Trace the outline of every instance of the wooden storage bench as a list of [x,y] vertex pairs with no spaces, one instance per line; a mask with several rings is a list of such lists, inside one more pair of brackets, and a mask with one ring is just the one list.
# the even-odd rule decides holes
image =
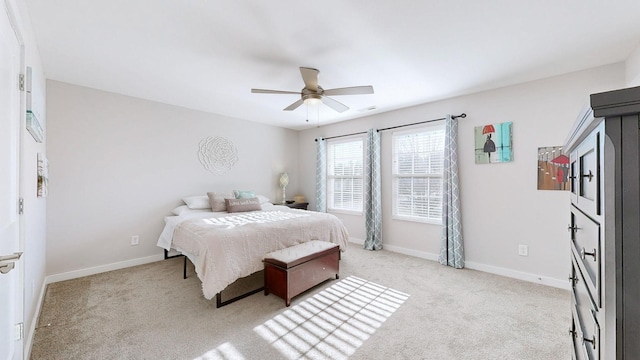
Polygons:
[[267,254],[263,257],[264,267],[264,290],[265,296],[271,293],[284,299],[286,306],[290,306],[292,298],[332,277],[339,278],[339,246],[333,243],[323,241],[313,240]]

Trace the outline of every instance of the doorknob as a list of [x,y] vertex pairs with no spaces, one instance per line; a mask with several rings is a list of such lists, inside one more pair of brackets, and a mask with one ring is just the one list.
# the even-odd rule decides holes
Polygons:
[[22,252],[18,252],[11,255],[1,256],[0,257],[0,273],[2,274],[6,274],[12,270],[15,266],[15,262],[21,258]]

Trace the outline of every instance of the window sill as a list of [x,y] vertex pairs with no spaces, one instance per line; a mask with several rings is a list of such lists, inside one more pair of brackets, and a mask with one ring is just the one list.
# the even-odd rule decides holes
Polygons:
[[342,214],[349,215],[362,216],[364,212],[360,211],[351,210],[333,209],[328,209],[327,212],[329,213]]
[[414,217],[410,217],[394,215],[392,217],[393,220],[407,221],[410,222],[424,223],[426,224],[442,226],[442,221],[440,220],[425,219]]

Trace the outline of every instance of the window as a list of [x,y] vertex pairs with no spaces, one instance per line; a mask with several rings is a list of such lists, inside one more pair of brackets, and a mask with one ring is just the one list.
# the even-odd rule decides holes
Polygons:
[[363,212],[363,168],[364,154],[363,150],[364,144],[362,137],[352,138],[346,139],[342,139],[334,141],[330,140],[327,143],[327,209],[331,210],[359,212]]
[[442,183],[445,131],[443,125],[393,133],[393,214],[394,218],[424,222],[441,223],[442,203]]

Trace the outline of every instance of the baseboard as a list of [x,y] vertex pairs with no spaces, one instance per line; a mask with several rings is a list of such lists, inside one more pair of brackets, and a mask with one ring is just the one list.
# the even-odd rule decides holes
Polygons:
[[465,268],[471,269],[503,276],[540,284],[566,290],[570,290],[570,285],[569,281],[556,279],[549,277],[508,269],[502,268],[490,265],[472,262],[465,262]]
[[47,276],[45,279],[45,284],[47,284],[83,277],[106,272],[154,262],[160,261],[164,259],[164,255],[162,254],[155,255],[142,258],[133,259],[116,263],[109,264],[88,268]]
[[[569,282],[549,277],[518,271],[480,263],[465,261],[465,267],[471,269],[499,275],[558,288],[568,290],[570,289]],[[73,279],[105,272],[149,263],[163,260],[163,253],[157,255],[89,268],[63,273],[51,275],[45,278],[45,285],[51,283]],[[439,255],[391,245],[383,245],[384,249],[390,251],[433,261],[438,261]],[[364,240],[356,238],[350,237],[348,242],[359,245],[364,245]],[[40,303],[44,295],[44,291],[42,289],[39,301]]]
[[426,252],[423,252],[411,249],[404,248],[391,245],[383,245],[383,249],[394,252],[399,253],[406,255],[417,257],[433,261],[438,261],[438,255]]
[[[567,281],[539,275],[518,271],[480,263],[465,261],[465,268],[493,274],[544,285],[566,290],[570,290],[570,283]],[[383,249],[389,251],[433,261],[438,261],[439,254],[428,253],[391,245],[383,244]],[[350,238],[349,242],[364,245],[364,240],[354,238]]]
[[45,295],[47,283],[44,281],[41,287],[38,298],[37,304],[35,310],[36,314],[32,317],[32,321],[29,325],[26,340],[25,338],[24,349],[27,349],[25,356],[25,359],[31,359],[31,352],[33,340],[35,333],[36,325],[38,324]]

